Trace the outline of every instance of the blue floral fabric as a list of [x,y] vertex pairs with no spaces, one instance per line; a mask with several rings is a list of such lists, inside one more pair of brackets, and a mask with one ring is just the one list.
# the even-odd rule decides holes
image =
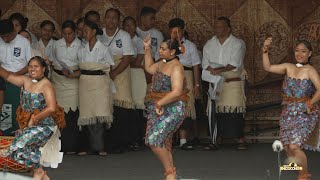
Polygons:
[[298,79],[287,77],[284,80],[282,89],[285,97],[291,100],[284,100],[282,112],[280,120],[280,140],[284,145],[293,144],[297,145],[302,148],[311,149],[315,150],[319,148],[319,137],[316,137],[317,140],[312,145],[308,143],[308,141],[312,134],[318,131],[319,133],[319,115],[318,104],[314,111],[309,114],[307,113],[307,109],[306,100],[311,99],[314,94],[316,90],[311,80],[303,79]]
[[[148,118],[147,127],[145,142],[145,144],[159,147],[166,148],[171,151],[172,147],[172,137],[174,132],[176,132],[179,127],[182,123],[185,118],[186,114],[186,109],[187,103],[183,101],[176,101],[169,104],[163,106],[164,114],[160,116],[156,114],[155,108],[155,104],[154,100],[150,100],[152,101],[146,102],[147,120]],[[171,92],[171,80],[170,76],[168,76],[158,71],[153,77],[153,83],[150,91],[161,93],[166,92]]]
[[[50,116],[41,120],[37,126],[26,127],[26,128],[19,130],[16,137],[13,141],[7,154],[7,156],[11,158],[17,162],[23,164],[27,167],[32,168],[40,168],[40,159],[41,153],[39,149],[45,145],[52,135],[53,133],[54,122],[53,118]],[[21,104],[24,111],[31,112],[38,108],[41,112],[46,106],[45,99],[42,93],[31,93],[25,90],[22,90],[21,99]]]

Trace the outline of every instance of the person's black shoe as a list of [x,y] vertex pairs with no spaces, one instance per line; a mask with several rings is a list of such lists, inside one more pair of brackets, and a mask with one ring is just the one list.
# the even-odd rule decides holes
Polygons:
[[248,149],[248,147],[246,143],[239,143],[236,148],[237,151],[243,151]]
[[117,154],[121,154],[125,152],[126,151],[125,148],[119,147],[118,148],[114,148],[112,151],[112,153]]
[[141,146],[140,148],[139,144],[135,143],[136,144],[132,144],[128,146],[128,150],[131,151],[140,151],[141,150]]
[[192,145],[188,143],[184,143],[180,148],[182,150],[194,150],[193,146]]
[[215,144],[209,144],[206,146],[204,146],[203,150],[208,151],[215,151],[219,149],[219,147]]

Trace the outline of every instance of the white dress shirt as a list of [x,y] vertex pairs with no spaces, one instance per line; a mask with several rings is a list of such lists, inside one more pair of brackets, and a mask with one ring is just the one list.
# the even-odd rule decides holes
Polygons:
[[34,44],[34,48],[38,50],[42,53],[44,52],[46,57],[50,59],[48,60],[52,60],[53,58],[52,49],[53,51],[53,46],[55,42],[55,40],[51,39],[50,40],[47,45],[48,46],[45,46],[41,38],[39,41]]
[[133,39],[132,37],[132,41],[134,50],[134,57],[135,57],[139,54],[144,54],[144,48],[143,41],[140,37],[139,38],[136,34]]
[[[74,39],[74,40],[68,48],[64,38],[62,38],[54,43],[53,50],[52,49],[54,61],[55,59],[56,60],[64,62],[69,67],[78,66],[79,62],[78,57],[78,52],[81,47],[81,40],[80,40],[77,38]],[[53,64],[55,69],[61,70],[62,68],[60,64],[55,61],[54,62]]]
[[83,47],[82,46],[78,52],[78,56],[79,62],[93,62],[108,65],[114,65],[114,62],[107,47],[105,46],[98,40],[91,51],[90,52],[89,43],[85,43],[87,44]]
[[245,44],[243,40],[237,38],[231,34],[225,41],[222,45],[220,43],[217,37],[215,36],[206,43],[203,49],[203,58],[202,65],[203,69],[207,69],[208,67],[209,66],[213,68],[226,67],[228,64],[233,66],[236,67],[235,71],[241,68],[243,68],[243,61],[245,56],[246,48]]

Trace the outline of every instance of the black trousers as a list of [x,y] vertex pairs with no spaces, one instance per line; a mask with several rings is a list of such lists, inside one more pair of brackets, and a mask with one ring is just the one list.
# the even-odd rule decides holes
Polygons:
[[146,123],[147,121],[145,117],[144,116],[144,110],[140,109],[136,109],[135,111],[134,109],[135,116],[135,120],[133,121],[129,121],[131,122],[130,124],[129,137],[132,137],[128,139],[131,141],[129,143],[133,144],[134,143],[138,143],[139,145],[143,145],[144,143],[145,134],[146,130]]
[[218,136],[218,137],[227,138],[239,138],[244,137],[244,121],[245,123],[244,114],[242,113],[216,113],[217,122]]

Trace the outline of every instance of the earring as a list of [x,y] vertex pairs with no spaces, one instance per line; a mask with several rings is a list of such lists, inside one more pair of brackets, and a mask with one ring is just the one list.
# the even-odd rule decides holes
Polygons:
[[174,54],[171,53],[170,55],[172,56]]

